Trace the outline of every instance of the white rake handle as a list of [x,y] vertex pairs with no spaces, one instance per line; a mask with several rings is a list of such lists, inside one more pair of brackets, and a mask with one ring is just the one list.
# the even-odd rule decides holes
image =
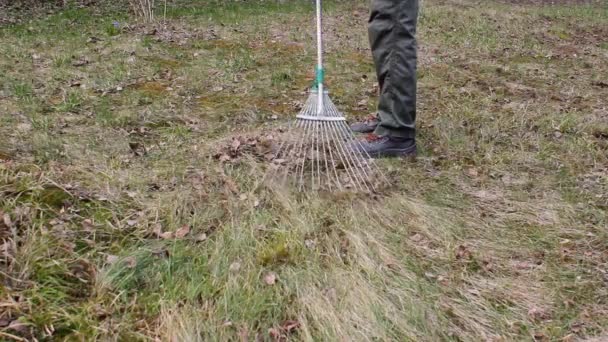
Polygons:
[[316,0],[317,42],[317,67],[316,72],[317,84],[318,96],[317,111],[317,115],[321,116],[323,113],[323,100],[324,96],[323,73],[324,73],[323,66],[323,50],[322,27],[322,5],[321,0]]

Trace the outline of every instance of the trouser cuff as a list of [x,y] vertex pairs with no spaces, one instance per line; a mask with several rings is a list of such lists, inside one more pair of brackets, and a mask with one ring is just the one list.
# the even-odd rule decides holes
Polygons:
[[398,138],[415,139],[416,133],[414,129],[400,130],[392,130],[388,128],[380,126],[378,126],[373,133],[379,136],[385,136]]

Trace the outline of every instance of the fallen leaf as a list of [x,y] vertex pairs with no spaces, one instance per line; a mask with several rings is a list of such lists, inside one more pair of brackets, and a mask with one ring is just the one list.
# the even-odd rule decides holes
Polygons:
[[533,321],[537,322],[549,319],[551,317],[550,316],[547,311],[541,308],[537,307],[533,307],[528,310],[528,315]]
[[535,341],[540,341],[544,342],[545,341],[549,341],[549,339],[544,333],[540,332],[535,332],[537,333],[534,333],[533,337]]
[[469,168],[466,170],[466,174],[470,177],[474,178],[478,176],[478,170],[475,168]]
[[187,225],[185,225],[183,226],[175,232],[175,237],[178,238],[184,238],[190,231],[190,227]]
[[202,233],[196,237],[195,240],[195,241],[199,242],[203,242],[203,241],[207,240],[208,237],[206,233]]
[[2,217],[4,225],[8,228],[12,228],[13,224],[10,215],[7,213],[5,213]]
[[114,255],[107,255],[106,260],[107,263],[111,265],[111,264],[115,264],[119,259],[119,257]]
[[129,226],[133,226],[137,224],[137,220],[127,220],[127,225]]
[[155,223],[152,228],[153,230],[152,229],[153,234],[157,236],[157,237],[161,237],[163,233],[162,230],[162,225],[159,223]]
[[239,271],[241,267],[241,263],[237,261],[238,262],[234,262],[230,265],[229,270],[234,273],[238,272]]
[[245,342],[249,341],[249,331],[247,327],[245,326],[244,326],[239,329],[238,334],[239,338],[241,342]]
[[128,268],[132,269],[136,267],[137,263],[136,258],[132,256],[125,258],[124,260],[127,267]]
[[170,231],[166,232],[164,232],[159,236],[163,239],[173,239],[174,235],[173,232],[169,232]]
[[264,277],[264,282],[268,285],[274,285],[276,282],[277,277],[276,273],[272,272],[268,272]]
[[87,39],[87,43],[93,43],[93,44],[97,42],[101,41],[103,40],[99,38],[94,36],[92,36]]
[[247,198],[247,194],[241,194],[239,197],[239,198],[241,201],[245,201]]
[[240,140],[236,139],[233,139],[231,146],[231,148],[234,152],[238,152],[237,151],[241,144]]
[[560,340],[563,342],[573,342],[577,340],[576,335],[571,333],[565,336]]
[[225,177],[224,176],[223,182],[224,180],[224,184],[231,192],[235,193],[238,193],[238,188],[236,184],[231,178]]
[[465,246],[464,245],[460,245],[457,247],[456,254],[456,259],[464,259],[468,260],[472,258],[472,254],[470,250]]
[[296,320],[286,320],[281,324],[281,328],[288,333],[290,333],[300,327],[300,323]]
[[24,335],[28,334],[28,325],[24,323],[17,321],[19,320],[14,320],[9,324],[7,328],[8,330],[12,330],[21,334]]
[[222,154],[219,158],[219,160],[222,164],[223,163],[230,161],[232,158],[226,154]]
[[270,328],[268,331],[269,336],[274,340],[276,341],[281,340],[281,334],[279,330],[275,328]]
[[89,64],[89,61],[87,59],[83,58],[77,60],[72,62],[72,65],[76,67],[84,66],[85,65]]
[[142,143],[136,142],[129,142],[129,146],[132,152],[137,156],[142,156],[146,154],[147,152],[145,147]]
[[415,242],[419,242],[423,240],[424,238],[421,234],[417,233],[416,233],[410,237],[411,240]]

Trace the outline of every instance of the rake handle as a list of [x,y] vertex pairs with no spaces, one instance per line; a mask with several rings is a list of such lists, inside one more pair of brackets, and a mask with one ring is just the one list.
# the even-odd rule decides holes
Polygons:
[[324,86],[323,84],[324,80],[323,57],[323,50],[322,27],[322,0],[316,0],[316,10],[317,32],[317,59],[316,78],[316,82],[318,94],[317,113],[320,117],[323,113],[323,108]]

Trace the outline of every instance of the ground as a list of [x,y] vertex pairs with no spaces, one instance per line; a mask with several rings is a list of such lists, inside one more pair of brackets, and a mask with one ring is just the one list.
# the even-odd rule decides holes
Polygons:
[[[600,2],[563,2],[545,7],[538,1],[496,2],[424,0],[419,27],[419,157],[417,161],[384,160],[379,163],[394,185],[374,195],[343,193],[302,194],[268,188],[259,182],[267,165],[245,143],[293,119],[313,76],[314,52],[310,2],[270,1],[224,2],[181,0],[172,3],[156,25],[143,25],[119,10],[70,7],[0,27],[0,317],[0,338],[8,340],[258,340],[567,341],[608,339],[608,101],[608,8]],[[327,75],[334,102],[352,119],[366,115],[374,109],[375,79],[366,37],[367,1],[327,2]]]

